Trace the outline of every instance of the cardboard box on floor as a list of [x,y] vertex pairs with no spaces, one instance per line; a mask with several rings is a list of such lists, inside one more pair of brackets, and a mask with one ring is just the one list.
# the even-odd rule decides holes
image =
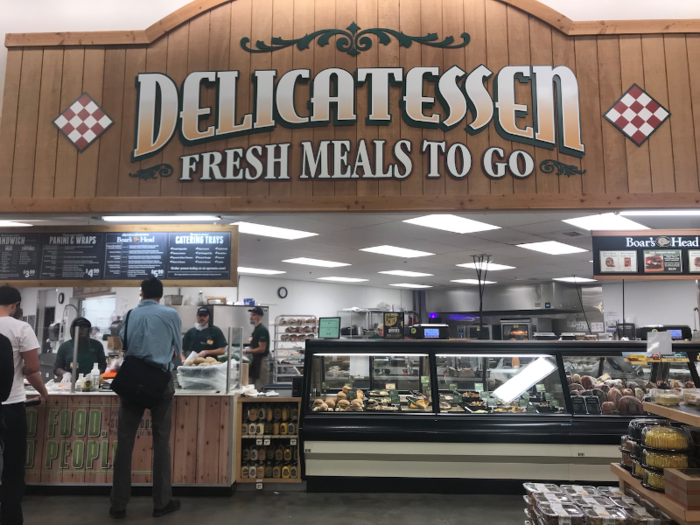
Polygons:
[[700,510],[700,469],[664,469],[665,489],[666,496],[687,510]]

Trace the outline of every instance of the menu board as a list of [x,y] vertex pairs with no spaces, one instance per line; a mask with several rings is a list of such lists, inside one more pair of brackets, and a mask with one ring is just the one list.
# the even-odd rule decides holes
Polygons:
[[45,229],[40,233],[0,233],[0,280],[11,281],[39,280],[46,281],[140,281],[150,276],[154,276],[164,280],[187,281],[231,281],[235,276],[236,253],[232,253],[232,230],[181,232],[164,231],[146,232],[123,232],[101,231],[96,227],[86,232],[64,232],[57,229]]
[[168,250],[168,233],[107,233],[106,238],[106,256],[105,279],[144,279],[151,275],[162,279],[165,275],[166,257]]
[[608,273],[612,272],[619,273],[637,273],[637,255],[636,251],[600,251],[600,271],[603,273]]
[[231,242],[230,232],[195,232],[193,233],[170,233],[168,242],[169,252],[167,279],[230,279],[230,264]]
[[644,250],[644,273],[682,273],[682,250]]
[[41,252],[41,236],[38,234],[0,234],[0,279],[5,280],[32,280],[38,278],[38,274],[39,260]]
[[40,271],[40,278],[50,280],[69,280],[102,279],[104,267],[104,234],[98,233],[57,233],[44,235]]
[[696,250],[689,250],[688,255],[689,262],[688,271],[691,273],[700,273],[700,251]]

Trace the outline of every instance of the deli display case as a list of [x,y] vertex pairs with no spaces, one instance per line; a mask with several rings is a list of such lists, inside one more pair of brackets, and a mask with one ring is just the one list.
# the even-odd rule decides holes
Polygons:
[[675,343],[673,357],[645,361],[646,344],[637,342],[561,341],[504,342],[500,341],[331,341],[313,340],[307,342],[300,428],[303,445],[303,473],[309,491],[511,492],[520,490],[522,481],[583,482],[615,482],[608,465],[620,459],[620,436],[625,435],[629,421],[642,414],[642,399],[661,382],[680,389],[700,383],[696,367],[699,343]]

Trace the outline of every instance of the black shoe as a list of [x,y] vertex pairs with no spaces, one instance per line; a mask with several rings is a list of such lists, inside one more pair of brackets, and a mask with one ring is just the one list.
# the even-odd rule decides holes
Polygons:
[[124,510],[118,511],[111,507],[110,506],[109,512],[110,516],[114,519],[124,519],[126,516],[126,511]]
[[154,509],[153,513],[153,517],[161,517],[176,511],[180,510],[181,506],[180,501],[176,499],[172,499],[164,508],[160,509]]

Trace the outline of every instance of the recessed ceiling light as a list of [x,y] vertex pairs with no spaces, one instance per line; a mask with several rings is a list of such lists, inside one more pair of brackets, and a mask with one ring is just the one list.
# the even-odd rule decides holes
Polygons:
[[557,255],[579,253],[589,251],[584,249],[569,245],[556,241],[544,241],[542,242],[537,242],[521,244],[517,245],[518,247],[540,252],[553,255]]
[[620,212],[620,215],[629,216],[700,216],[700,210],[636,210],[634,211],[624,211]]
[[273,275],[284,274],[287,272],[283,271],[275,270],[258,268],[254,268],[238,267],[238,273],[258,275]]
[[29,227],[34,226],[31,224],[8,220],[0,220],[0,227]]
[[386,245],[379,246],[361,249],[360,251],[362,251],[392,256],[404,258],[414,258],[434,255],[433,253],[421,251]]
[[488,271],[498,271],[515,269],[515,267],[493,263],[491,262],[487,264],[485,263],[481,263],[477,264],[472,262],[472,263],[457,264],[456,266],[465,268],[474,269],[478,269],[482,270],[485,269]]
[[450,214],[433,214],[402,221],[412,224],[451,232],[460,234],[473,233],[497,229],[500,229],[500,227]]
[[390,284],[390,286],[406,288],[413,288],[417,289],[432,288],[432,286],[428,285],[419,284],[407,283],[397,283],[395,284]]
[[564,277],[560,278],[553,278],[554,281],[566,282],[571,283],[584,283],[595,282],[598,280],[594,279],[581,277]]
[[357,278],[343,277],[335,277],[331,276],[333,277],[326,277],[318,278],[318,280],[330,281],[350,283],[365,282],[369,281],[368,280],[368,279]]
[[[479,283],[480,282],[476,279],[472,279],[466,278],[468,279],[463,279],[451,280],[450,282],[463,284],[467,284],[478,285]],[[490,281],[483,281],[483,284],[496,284],[496,282]]]
[[108,222],[139,222],[143,223],[166,222],[170,223],[175,222],[185,223],[192,222],[213,222],[221,220],[219,216],[201,215],[168,215],[164,216],[138,215],[126,215],[122,216],[103,216],[101,220]]
[[294,240],[319,235],[316,233],[306,232],[298,230],[244,222],[243,221],[230,224],[239,226],[239,233],[256,235],[289,240]]
[[640,230],[649,229],[648,227],[628,219],[618,214],[612,213],[599,214],[563,220],[564,222],[583,229],[591,231],[598,230]]
[[377,273],[382,274],[397,276],[410,277],[426,277],[433,276],[433,274],[417,272],[400,270],[394,270],[390,271],[381,271]]
[[303,257],[291,259],[281,261],[287,263],[321,267],[332,268],[347,266],[351,264],[332,261],[328,261]]

